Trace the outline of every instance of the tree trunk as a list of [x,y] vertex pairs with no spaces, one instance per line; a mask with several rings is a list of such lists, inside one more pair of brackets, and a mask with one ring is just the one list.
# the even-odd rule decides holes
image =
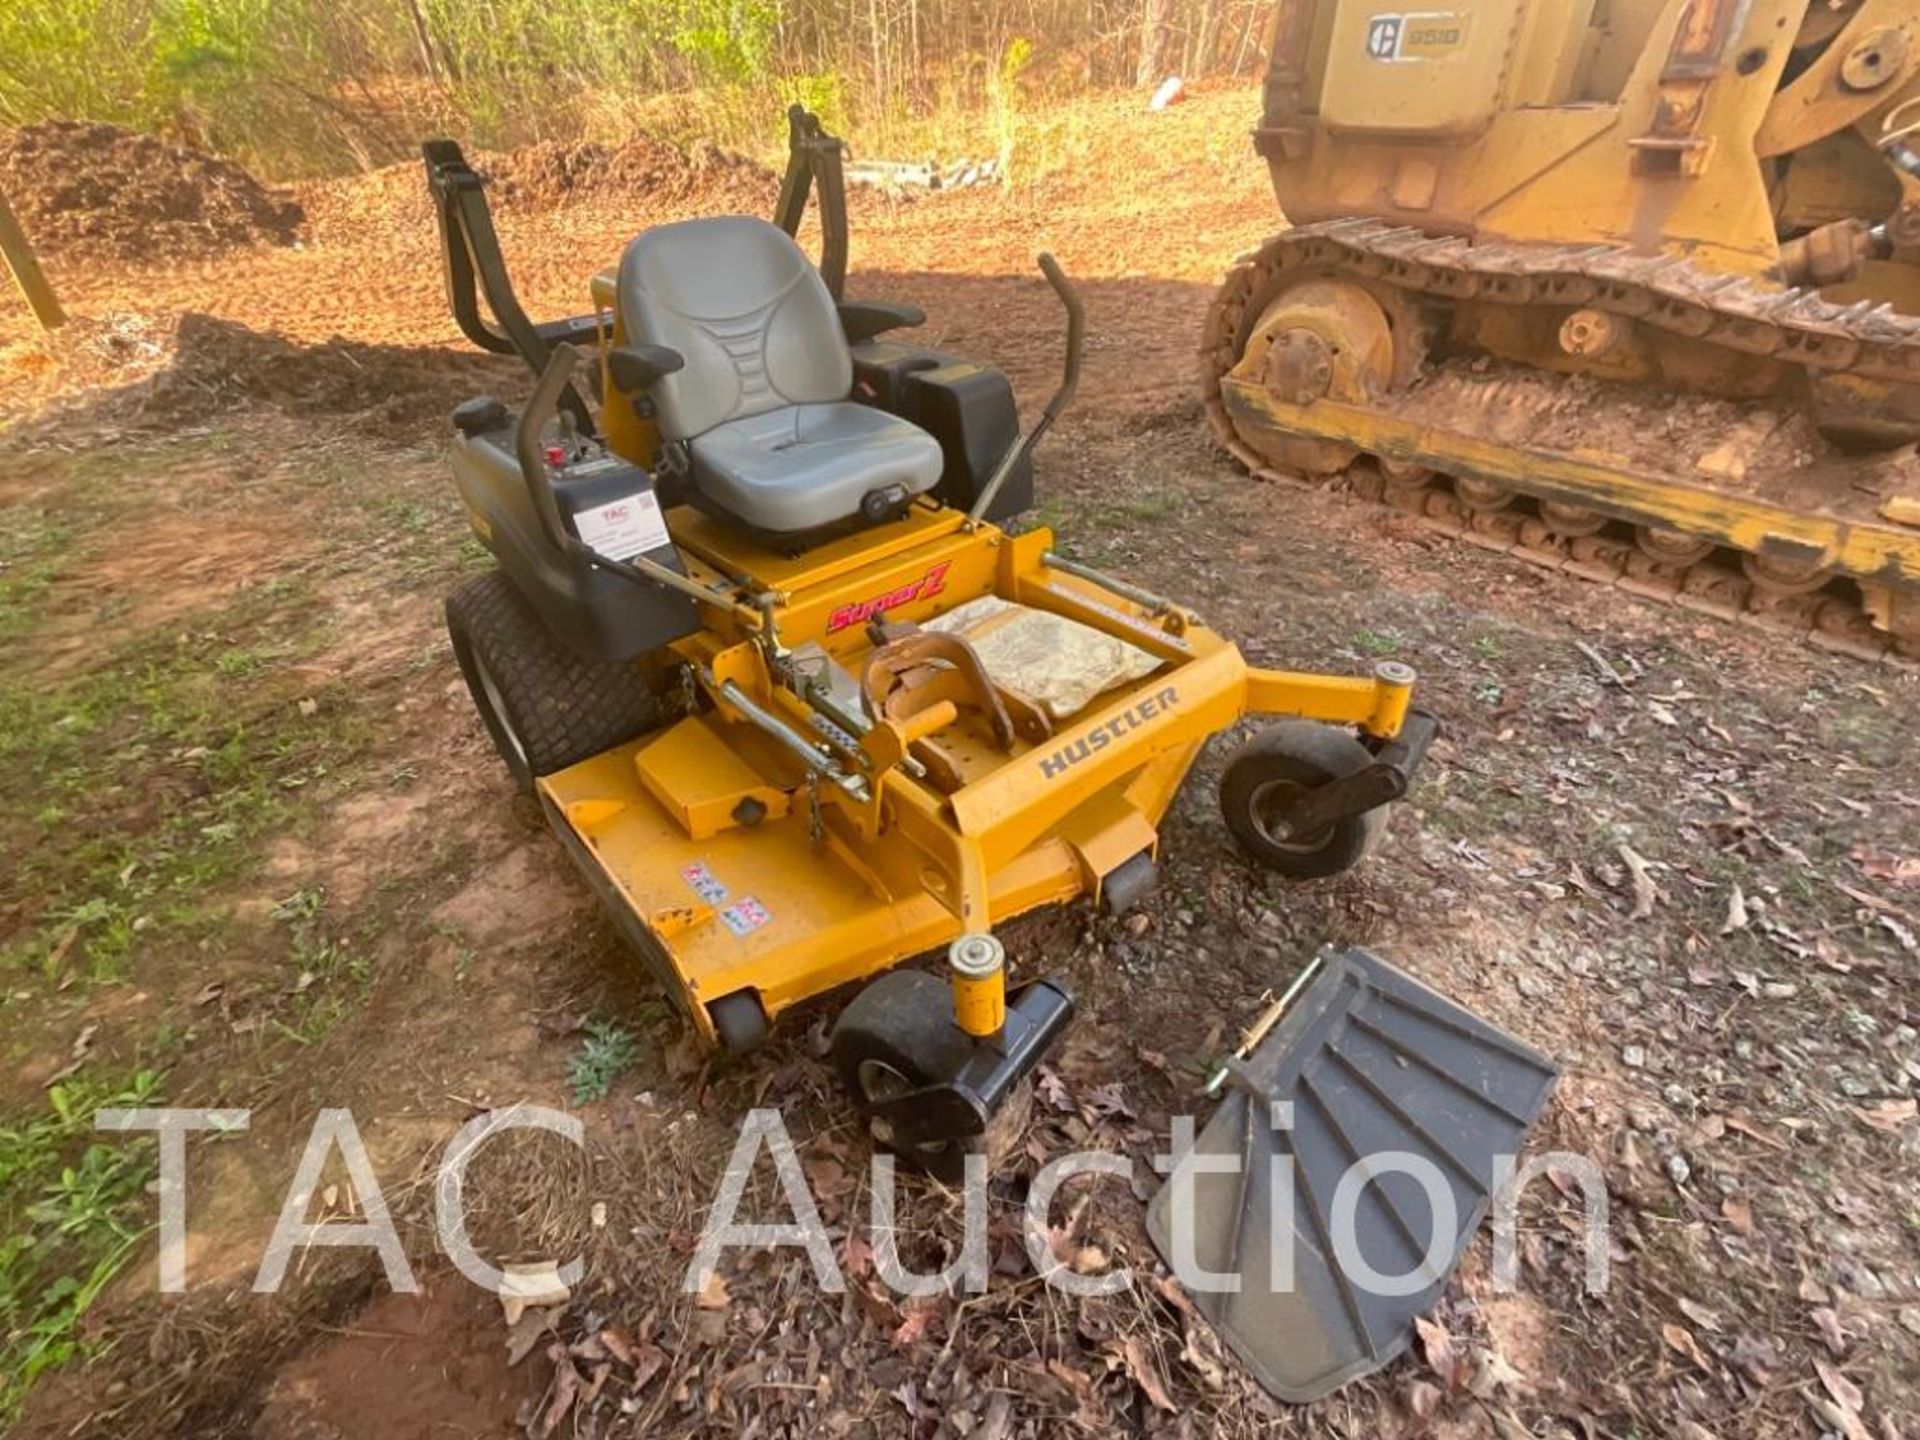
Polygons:
[[425,77],[437,86],[441,83],[441,73],[434,51],[429,26],[418,0],[408,0],[409,16],[420,60]]
[[1183,78],[1190,80],[1198,79],[1212,73],[1216,67],[1220,20],[1220,0],[1201,0],[1200,11],[1191,43],[1190,53]]
[[1168,27],[1169,0],[1143,0],[1139,61],[1136,72],[1136,85],[1143,87],[1150,87],[1158,84],[1165,74],[1165,55]]

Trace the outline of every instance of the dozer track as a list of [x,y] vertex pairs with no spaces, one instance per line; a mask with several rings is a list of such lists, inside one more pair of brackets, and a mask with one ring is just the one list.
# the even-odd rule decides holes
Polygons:
[[[1706,271],[1675,256],[1635,254],[1620,248],[1481,243],[1355,218],[1294,228],[1235,261],[1206,317],[1201,348],[1202,386],[1210,423],[1224,447],[1258,478],[1341,484],[1473,543],[1694,610],[1796,635],[1824,649],[1911,667],[1920,657],[1920,525],[1907,523],[1920,503],[1920,465],[1911,455],[1831,465],[1823,482],[1810,471],[1721,477],[1627,464],[1582,445],[1492,438],[1461,418],[1494,409],[1503,398],[1552,409],[1554,387],[1583,386],[1608,398],[1628,395],[1633,385],[1483,359],[1438,377],[1428,363],[1428,315],[1440,305],[1464,301],[1553,312],[1599,311],[1708,347],[1788,364],[1816,377],[1872,382],[1884,393],[1920,393],[1920,318],[1871,301],[1848,305],[1756,277]],[[1256,380],[1231,377],[1264,306],[1293,282],[1322,278],[1356,281],[1394,315],[1400,383],[1363,401],[1281,395]],[[1260,439],[1309,441],[1356,458],[1342,473],[1314,476],[1262,454]],[[1422,405],[1421,389],[1444,385],[1459,392]],[[1753,403],[1797,409],[1784,395]]]

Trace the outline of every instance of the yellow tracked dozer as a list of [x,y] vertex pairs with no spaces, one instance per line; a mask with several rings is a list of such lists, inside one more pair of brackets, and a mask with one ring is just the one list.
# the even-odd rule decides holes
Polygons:
[[1920,0],[1448,0],[1413,10],[1402,0],[1281,0],[1256,142],[1290,227],[1233,266],[1205,322],[1202,367],[1209,416],[1223,443],[1255,474],[1343,478],[1354,489],[1475,542],[1634,591],[1871,657],[1920,657],[1920,32]]

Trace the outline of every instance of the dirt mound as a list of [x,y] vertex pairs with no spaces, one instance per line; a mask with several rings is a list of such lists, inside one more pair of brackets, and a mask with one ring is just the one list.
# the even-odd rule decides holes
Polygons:
[[536,211],[601,198],[629,198],[675,205],[698,199],[707,207],[730,201],[757,212],[768,208],[779,184],[777,175],[749,158],[701,141],[684,152],[658,139],[641,135],[617,144],[548,141],[479,157],[476,166],[489,180],[492,200],[503,208]]
[[[23,446],[73,435],[156,434],[219,424],[253,407],[266,406],[293,416],[337,423],[372,440],[403,446],[437,445],[450,433],[449,414],[462,401],[488,392],[512,401],[525,393],[532,378],[515,359],[468,350],[365,342],[339,337],[312,344],[198,312],[167,318],[123,312],[97,321],[78,321],[39,345],[0,348],[0,364],[44,370],[66,381],[23,386],[0,401],[0,433]],[[62,398],[44,403],[49,390]]]
[[347,419],[370,435],[400,443],[433,443],[448,433],[450,410],[464,399],[486,392],[511,394],[528,382],[522,367],[505,357],[435,348],[371,344],[336,337],[322,344],[302,345],[278,334],[257,332],[231,321],[190,313],[180,318],[174,337],[172,363],[129,397],[137,420],[146,425],[174,426],[217,418],[225,407],[264,402],[293,415]]
[[229,161],[110,124],[49,121],[0,134],[0,185],[42,253],[128,260],[190,259],[248,243],[291,244],[300,236],[302,207]]

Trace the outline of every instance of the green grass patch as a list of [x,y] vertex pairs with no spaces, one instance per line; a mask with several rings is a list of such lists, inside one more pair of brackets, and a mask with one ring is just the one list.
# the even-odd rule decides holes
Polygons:
[[83,1075],[50,1087],[45,1109],[0,1128],[0,1214],[6,1237],[0,1250],[0,1425],[12,1420],[38,1376],[88,1350],[80,1325],[89,1307],[126,1262],[145,1232],[144,1191],[155,1169],[155,1145],[150,1137],[96,1135],[93,1116],[100,1108],[156,1105],[161,1076],[145,1069],[115,1083]]
[[324,640],[316,598],[298,583],[263,586],[181,630],[137,636],[93,672],[50,686],[18,672],[0,683],[0,835],[20,858],[0,887],[34,921],[0,945],[0,966],[11,978],[35,974],[54,984],[76,977],[97,982],[124,979],[141,944],[151,938],[204,933],[218,918],[203,906],[209,891],[251,869],[260,836],[295,812],[302,791],[331,774],[370,741],[371,720],[324,686],[307,695],[287,664],[312,655]]
[[604,1099],[610,1094],[614,1083],[639,1057],[639,1045],[633,1034],[615,1022],[597,1019],[588,1024],[585,1037],[569,1068],[569,1086],[575,1105],[582,1105]]
[[1406,642],[1398,632],[1363,629],[1355,632],[1351,642],[1353,648],[1359,655],[1375,657],[1390,656],[1404,648]]

